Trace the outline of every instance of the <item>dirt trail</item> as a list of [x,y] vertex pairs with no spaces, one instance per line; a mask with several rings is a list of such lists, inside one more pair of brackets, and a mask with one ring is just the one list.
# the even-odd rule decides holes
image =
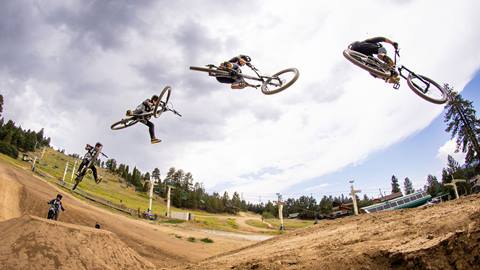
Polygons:
[[474,195],[427,208],[384,212],[321,222],[317,225],[265,241],[258,244],[206,260],[198,264],[178,267],[178,269],[393,269],[480,269],[480,195]]
[[[113,213],[104,209],[91,205],[72,196],[62,191],[57,187],[34,176],[29,172],[0,161],[0,193],[3,199],[4,194],[8,195],[7,199],[0,200],[0,209],[2,209],[2,220],[13,217],[18,217],[25,214],[34,216],[45,217],[48,210],[47,202],[59,193],[64,194],[63,203],[67,211],[61,213],[59,220],[68,223],[92,227],[99,221],[103,229],[114,233],[124,242],[139,254],[160,268],[164,267],[168,268],[188,262],[195,262],[220,253],[255,243],[251,241],[218,237],[185,228],[154,225],[119,214]],[[189,237],[194,237],[198,239],[208,237],[215,241],[212,245],[199,242],[194,243],[184,240]],[[183,237],[177,239],[176,235]]]
[[88,227],[53,221],[26,215],[19,218],[15,218],[0,223],[0,238],[3,242],[0,246],[0,264],[4,270],[29,269],[112,269],[155,269],[155,266],[130,248],[113,233]]

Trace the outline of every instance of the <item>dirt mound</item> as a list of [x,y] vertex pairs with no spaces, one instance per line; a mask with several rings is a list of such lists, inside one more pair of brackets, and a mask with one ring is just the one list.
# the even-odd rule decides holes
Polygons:
[[0,223],[0,238],[3,242],[0,246],[0,264],[3,269],[119,269],[154,269],[154,266],[125,244],[114,234],[107,231],[76,225],[68,224],[25,215],[19,218],[11,219]]
[[321,222],[316,226],[274,238],[246,248],[209,259],[197,264],[183,267],[187,269],[393,269],[480,269],[480,195],[473,195],[461,199],[426,208],[384,212]]

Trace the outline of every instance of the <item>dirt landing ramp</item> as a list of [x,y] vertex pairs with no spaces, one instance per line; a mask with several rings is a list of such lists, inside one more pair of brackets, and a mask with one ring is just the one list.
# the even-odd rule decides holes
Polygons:
[[52,221],[36,217],[26,215],[21,217],[0,222],[0,238],[2,243],[0,247],[0,269],[40,269],[44,270],[53,269],[155,269],[153,265],[121,241],[114,233],[87,227]]
[[209,259],[197,264],[191,264],[181,268],[186,269],[470,269],[480,269],[480,195],[472,195],[461,199],[425,208],[383,212],[329,221],[322,221],[316,226],[288,234],[259,243],[255,245]]

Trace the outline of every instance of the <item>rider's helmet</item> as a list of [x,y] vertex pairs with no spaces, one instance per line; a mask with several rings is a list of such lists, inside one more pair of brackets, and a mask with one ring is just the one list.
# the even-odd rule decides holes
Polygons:
[[57,194],[56,198],[60,200],[64,197],[60,194]]
[[247,63],[251,62],[251,58],[249,56],[245,55],[239,55],[238,57],[241,59],[245,60]]
[[159,96],[157,95],[153,95],[151,98],[152,101],[155,101],[159,99]]
[[98,142],[94,145],[97,147],[99,147],[104,146],[99,142]]

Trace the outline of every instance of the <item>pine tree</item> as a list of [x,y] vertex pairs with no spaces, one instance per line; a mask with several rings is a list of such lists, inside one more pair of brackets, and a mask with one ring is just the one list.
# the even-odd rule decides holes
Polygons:
[[428,175],[427,178],[427,192],[433,197],[440,193],[442,188],[441,184],[439,183],[436,177],[432,175]]
[[414,192],[413,185],[412,183],[408,177],[407,176],[404,180],[404,188],[405,194],[410,194]]
[[480,146],[478,140],[478,135],[480,131],[480,120],[476,118],[476,112],[471,101],[464,99],[460,94],[456,92],[447,84],[445,84],[445,88],[449,93],[450,98],[449,101],[445,107],[446,111],[444,121],[447,125],[445,131],[451,133],[451,138],[456,138],[456,151],[460,150],[466,154],[465,162],[469,163],[474,160],[478,160],[478,154],[480,151]]
[[3,95],[0,94],[0,118],[3,112],[3,106],[4,102]]
[[400,187],[398,182],[398,178],[394,175],[393,174],[391,178],[392,194],[394,193],[401,192]]

